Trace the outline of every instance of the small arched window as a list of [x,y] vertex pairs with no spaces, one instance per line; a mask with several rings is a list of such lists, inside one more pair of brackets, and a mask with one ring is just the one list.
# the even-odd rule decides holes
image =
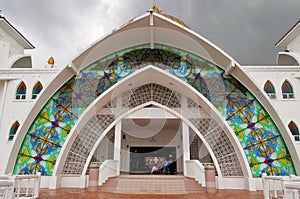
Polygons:
[[283,99],[290,99],[294,98],[293,88],[292,87],[288,81],[287,80],[283,83],[282,88],[282,93]]
[[9,136],[8,141],[12,141],[20,125],[18,121],[16,121],[11,127],[11,128],[9,132]]
[[32,99],[36,99],[39,93],[42,91],[43,87],[41,83],[39,82],[37,82],[33,88],[32,93]]
[[16,100],[25,100],[26,98],[26,86],[24,82],[21,82],[18,87],[16,91]]
[[296,125],[293,121],[291,121],[288,126],[291,132],[295,139],[295,141],[300,141],[299,136],[299,131]]
[[272,99],[276,99],[276,95],[274,87],[272,83],[268,80],[265,84],[264,86],[264,90],[271,100]]

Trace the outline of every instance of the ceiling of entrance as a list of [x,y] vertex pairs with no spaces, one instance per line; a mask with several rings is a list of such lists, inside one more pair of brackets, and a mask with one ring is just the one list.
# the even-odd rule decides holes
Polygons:
[[143,129],[147,129],[152,128],[153,130],[158,129],[171,129],[178,130],[180,127],[181,121],[178,119],[126,119],[122,120],[122,129],[125,130],[133,130],[139,128]]

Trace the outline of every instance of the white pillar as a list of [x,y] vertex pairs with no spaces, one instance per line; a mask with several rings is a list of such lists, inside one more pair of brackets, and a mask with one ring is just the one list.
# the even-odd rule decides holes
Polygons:
[[182,138],[183,154],[183,161],[184,171],[184,175],[187,175],[186,164],[186,160],[190,160],[190,151],[189,134],[189,127],[183,120],[182,122]]
[[121,122],[123,121],[119,121],[116,125],[115,128],[114,145],[114,160],[117,160],[118,161],[117,172],[119,176],[120,173],[120,161],[121,153],[120,155],[121,151]]

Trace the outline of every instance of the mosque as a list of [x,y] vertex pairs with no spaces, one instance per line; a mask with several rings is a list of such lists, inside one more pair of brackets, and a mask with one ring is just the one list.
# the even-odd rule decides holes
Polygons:
[[[217,189],[235,189],[256,190],[261,189],[261,177],[264,172],[270,175],[300,175],[300,142],[298,126],[300,125],[300,21],[279,40],[276,46],[286,48],[284,52],[278,53],[277,66],[242,66],[220,48],[189,28],[184,22],[172,16],[162,13],[155,5],[148,12],[131,20],[85,49],[66,66],[39,68],[33,68],[31,56],[25,53],[35,48],[5,17],[0,16],[0,151],[1,160],[0,174],[29,174],[42,173],[41,186],[53,189],[64,187],[87,187],[90,166],[100,164],[100,174],[107,177],[129,174],[149,174],[154,163],[160,167],[168,158],[173,158],[176,175],[188,176],[196,179],[205,185],[205,167],[214,166]],[[54,63],[54,59],[50,58],[48,62],[51,67]]]

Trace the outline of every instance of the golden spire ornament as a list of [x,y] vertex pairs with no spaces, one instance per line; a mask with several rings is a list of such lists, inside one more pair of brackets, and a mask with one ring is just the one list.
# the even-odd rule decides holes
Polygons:
[[50,66],[52,69],[54,67],[55,61],[53,57],[51,56],[48,60],[47,62],[49,67]]
[[153,8],[153,12],[158,13],[160,13],[161,12],[157,6],[156,5],[156,0],[154,0],[152,10]]

